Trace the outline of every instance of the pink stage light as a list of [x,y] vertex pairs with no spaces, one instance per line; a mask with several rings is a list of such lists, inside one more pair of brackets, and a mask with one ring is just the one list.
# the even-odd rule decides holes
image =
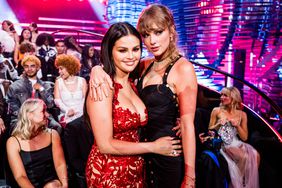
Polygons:
[[107,24],[107,22],[99,21],[86,20],[72,19],[55,18],[41,17],[39,17],[38,20],[45,21],[49,21],[62,22],[66,22],[81,23],[97,24]]
[[106,28],[98,27],[90,27],[82,26],[84,27],[78,26],[63,25],[47,24],[38,24],[38,27],[44,28],[48,28],[63,29],[67,29],[82,30],[95,30],[104,31],[108,30]]

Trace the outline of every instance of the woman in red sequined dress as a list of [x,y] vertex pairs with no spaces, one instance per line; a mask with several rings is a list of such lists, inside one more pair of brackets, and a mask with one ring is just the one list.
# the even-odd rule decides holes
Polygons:
[[110,94],[110,97],[105,97],[100,101],[95,101],[89,97],[87,100],[87,111],[89,115],[92,128],[94,134],[95,142],[89,155],[86,169],[87,187],[129,187],[131,188],[144,186],[143,174],[143,157],[139,154],[150,153],[154,153],[174,157],[179,156],[181,145],[178,145],[180,141],[168,136],[160,138],[153,142],[139,142],[138,128],[145,125],[147,121],[147,112],[145,106],[138,96],[133,83],[129,80],[129,75],[136,67],[140,60],[142,47],[141,37],[136,29],[131,24],[121,22],[112,25],[103,38],[101,48],[101,60],[104,66],[105,71],[110,75],[114,83],[114,88]]

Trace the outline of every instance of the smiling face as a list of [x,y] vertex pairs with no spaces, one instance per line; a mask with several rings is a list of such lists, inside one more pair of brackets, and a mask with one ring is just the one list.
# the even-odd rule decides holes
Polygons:
[[89,57],[91,57],[91,59],[94,55],[95,50],[94,47],[90,47],[88,50]]
[[140,41],[136,36],[129,34],[131,35],[124,36],[117,40],[112,50],[112,56],[116,69],[116,74],[121,74],[119,73],[127,74],[133,71],[139,62],[139,61],[141,57],[141,52]]

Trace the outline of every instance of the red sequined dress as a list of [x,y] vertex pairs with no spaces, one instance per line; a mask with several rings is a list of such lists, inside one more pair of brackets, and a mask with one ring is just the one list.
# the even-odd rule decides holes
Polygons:
[[[134,187],[142,188],[144,185],[144,169],[143,171],[144,160],[141,155],[121,155],[101,154],[95,142],[88,157],[86,168],[86,175],[87,183],[88,187],[93,188],[120,188],[125,187],[136,188]],[[138,131],[139,126],[147,124],[147,116],[146,121],[141,122],[139,113],[132,113],[129,109],[125,109],[119,106],[118,95],[120,89],[122,89],[122,85],[116,83],[114,84],[115,92],[113,102],[113,135],[114,139],[133,142],[139,142],[139,138]],[[137,92],[135,87],[132,83],[132,87],[136,93]]]

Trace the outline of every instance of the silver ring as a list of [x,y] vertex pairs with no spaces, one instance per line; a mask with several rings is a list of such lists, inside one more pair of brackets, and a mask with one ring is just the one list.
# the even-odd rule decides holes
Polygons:
[[176,150],[172,150],[171,154],[174,156],[177,155],[177,151]]

